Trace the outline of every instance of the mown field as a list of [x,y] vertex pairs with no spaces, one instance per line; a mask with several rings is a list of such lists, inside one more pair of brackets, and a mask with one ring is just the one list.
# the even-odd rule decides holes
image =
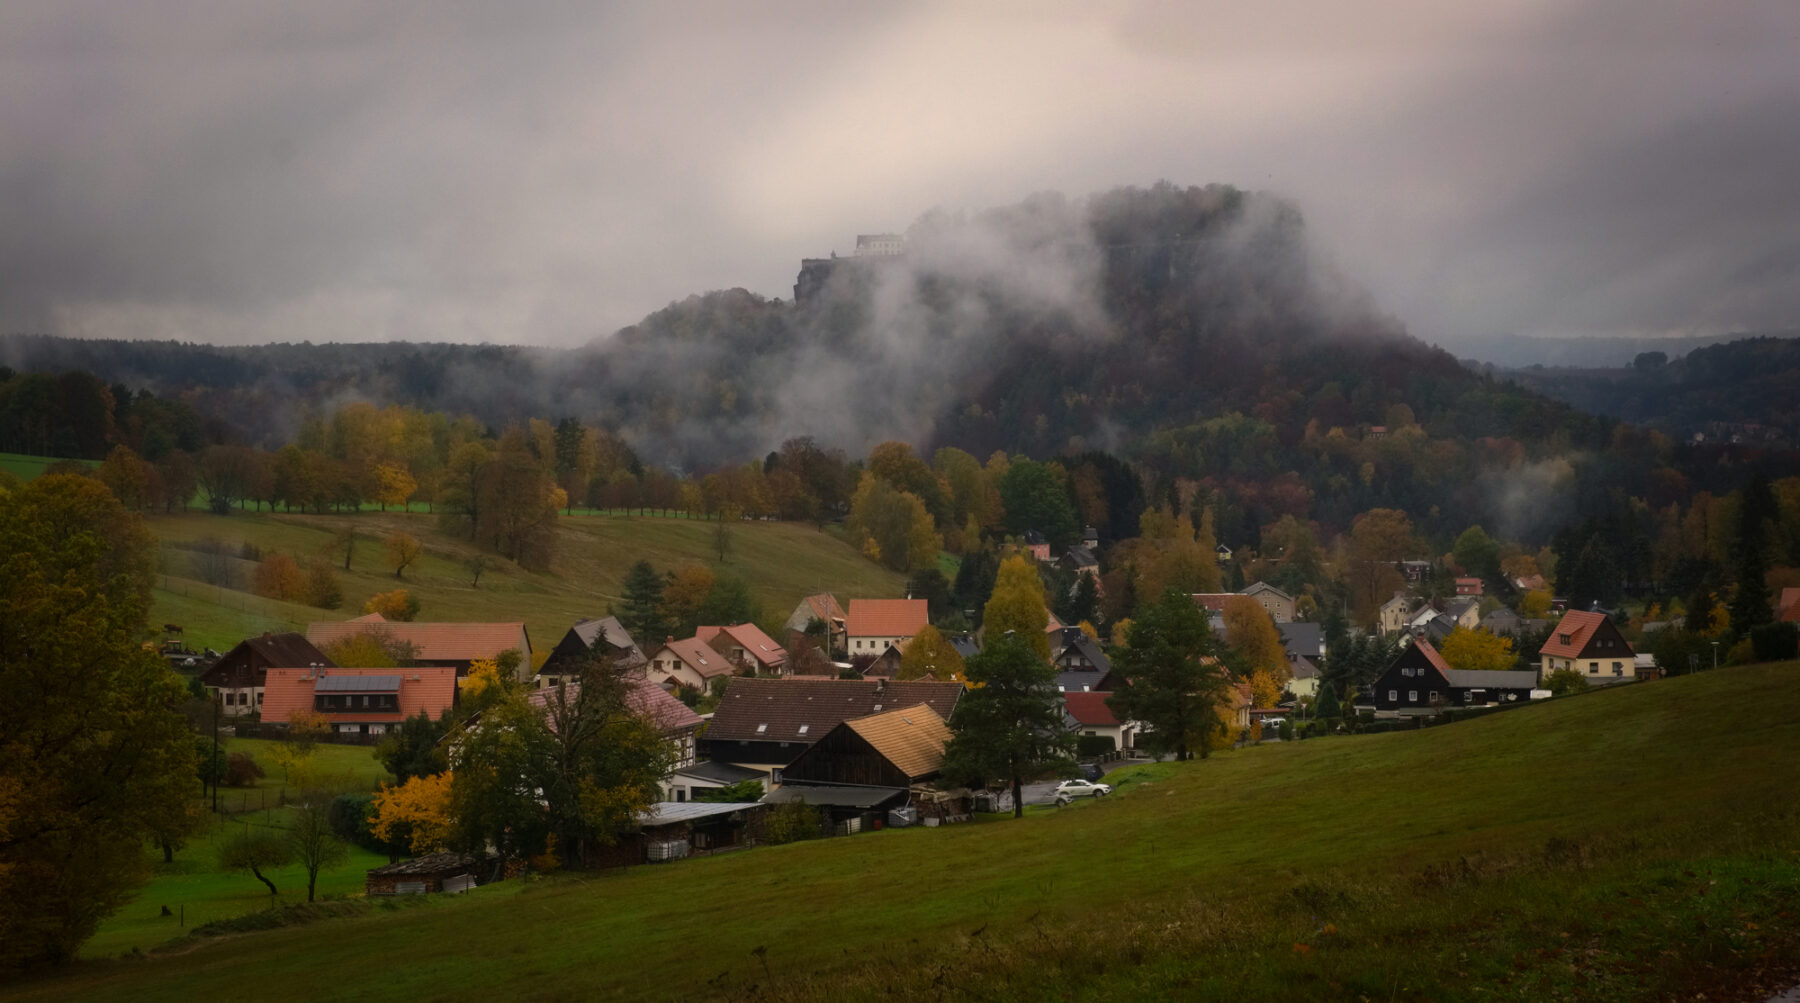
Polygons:
[[[360,615],[362,604],[374,594],[403,586],[421,602],[420,620],[525,620],[535,648],[546,654],[576,619],[603,615],[620,598],[622,577],[634,562],[645,558],[662,572],[693,562],[745,579],[766,620],[782,621],[804,595],[830,590],[841,598],[900,596],[905,578],[873,564],[832,534],[804,524],[744,522],[731,525],[727,559],[718,560],[715,522],[616,515],[559,517],[557,556],[549,573],[530,572],[497,558],[474,586],[465,560],[477,552],[468,542],[439,533],[435,517],[420,513],[376,512],[319,516],[237,512],[224,518],[200,513],[148,517],[148,525],[163,540],[163,574],[152,614],[154,624],[181,624],[188,645],[223,650],[255,632],[303,629],[307,622]],[[263,554],[281,550],[302,561],[328,555],[339,572],[345,604],[336,612],[271,601],[240,590],[200,582],[191,552],[179,545],[210,538],[236,549],[247,543]],[[424,544],[424,555],[397,580],[381,542],[395,530],[410,533]],[[341,551],[333,554],[334,537],[345,525],[355,526],[357,540],[348,572]],[[247,589],[255,562],[234,559],[233,567]]]
[[1738,668],[1574,697],[1432,730],[1261,746],[1207,761],[1142,769],[1112,797],[1014,820],[875,833],[612,872],[514,881],[401,909],[365,904],[358,915],[182,946],[144,960],[94,962],[15,988],[24,999],[186,1000],[267,985],[310,998],[757,999],[1633,999],[1760,999],[1800,973],[1800,665]]

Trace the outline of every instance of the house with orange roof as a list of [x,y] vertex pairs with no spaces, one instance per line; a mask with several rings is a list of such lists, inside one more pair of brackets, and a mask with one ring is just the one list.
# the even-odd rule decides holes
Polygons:
[[936,778],[942,769],[945,748],[952,734],[942,718],[927,703],[921,703],[842,721],[806,748],[782,772],[782,785],[805,784],[848,785],[907,789]]
[[1540,679],[1559,669],[1572,669],[1582,674],[1591,686],[1635,681],[1635,650],[1606,615],[1597,612],[1571,611],[1563,615],[1540,650]]
[[851,599],[846,622],[849,657],[854,658],[860,655],[879,656],[890,646],[908,640],[930,622],[927,601],[923,599]]
[[338,735],[382,735],[409,717],[422,712],[434,719],[453,706],[456,698],[456,668],[446,665],[388,668],[275,667],[266,670],[263,710],[264,722],[284,727],[295,712],[315,712],[323,716]]
[[1537,684],[1537,674],[1530,671],[1459,670],[1451,667],[1428,638],[1418,637],[1403,648],[1385,672],[1372,685],[1359,703],[1372,703],[1379,715],[1403,717],[1425,715],[1452,708],[1497,705],[1529,700]]
[[454,667],[458,676],[466,676],[473,661],[493,659],[510,650],[521,654],[517,677],[522,681],[530,680],[533,671],[531,642],[523,622],[413,622],[389,621],[376,613],[346,621],[312,623],[307,626],[305,640],[320,650],[359,635],[371,635],[384,642],[407,646],[411,649],[410,661],[417,665]]
[[763,675],[784,675],[789,673],[789,653],[753,623],[745,623],[723,626],[702,626],[697,629],[696,636],[739,667]]
[[681,686],[705,693],[714,678],[731,675],[736,667],[730,660],[697,637],[681,639],[669,638],[650,654],[646,675],[649,680],[665,688]]
[[826,643],[827,651],[843,649],[845,641],[846,612],[831,593],[820,593],[803,598],[783,625],[789,635],[804,634],[814,619],[826,625]]

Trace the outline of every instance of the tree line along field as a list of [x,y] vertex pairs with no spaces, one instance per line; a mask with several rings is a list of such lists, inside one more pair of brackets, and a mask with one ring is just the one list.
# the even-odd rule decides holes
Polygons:
[[[693,562],[745,580],[766,621],[781,622],[803,596],[823,591],[849,596],[897,596],[903,589],[904,577],[874,564],[836,537],[809,524],[747,521],[729,524],[730,544],[725,561],[717,559],[718,522],[618,516],[567,516],[557,519],[557,557],[549,572],[532,572],[489,554],[490,565],[474,587],[465,560],[479,552],[470,542],[440,533],[433,515],[398,512],[320,515],[236,512],[224,517],[198,513],[146,516],[147,525],[161,539],[162,568],[152,625],[180,624],[189,647],[223,649],[264,630],[300,630],[309,622],[359,616],[368,597],[402,586],[421,603],[418,619],[434,621],[525,621],[535,647],[546,653],[576,620],[603,615],[619,599],[624,573],[641,558],[663,572]],[[234,558],[239,589],[220,587],[198,579],[189,546],[208,537],[235,551],[247,543],[264,555],[280,550],[303,563],[314,558],[329,561],[338,574],[344,603],[332,610],[262,598],[247,591],[255,562]],[[423,543],[423,555],[397,580],[382,543],[393,532],[409,533]],[[345,526],[355,529],[356,542],[348,572],[335,539]]]
[[355,916],[183,945],[145,960],[94,962],[14,987],[21,999],[192,999],[263,984],[322,999],[380,994],[435,998],[1030,999],[1558,999],[1763,998],[1792,981],[1800,940],[1800,665],[1785,663],[1731,669],[1571,697],[1426,731],[1258,746],[1206,760],[1139,767],[1119,780],[1116,796],[1016,820],[874,833],[618,871],[511,881],[396,911],[369,903]]

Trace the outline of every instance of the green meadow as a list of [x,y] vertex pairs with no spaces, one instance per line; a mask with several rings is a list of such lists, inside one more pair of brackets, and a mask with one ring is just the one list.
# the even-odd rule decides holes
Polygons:
[[[642,558],[663,572],[693,562],[745,580],[766,621],[781,622],[803,596],[828,590],[841,598],[900,596],[905,577],[875,565],[834,535],[805,524],[753,521],[730,524],[726,559],[718,559],[717,522],[618,515],[559,516],[557,553],[549,572],[532,572],[497,557],[475,585],[465,561],[478,552],[468,542],[438,532],[436,517],[421,513],[365,512],[349,515],[300,515],[236,512],[222,517],[199,513],[148,516],[147,525],[162,540],[162,569],[152,622],[180,624],[190,647],[224,650],[256,632],[304,629],[308,622],[360,615],[363,603],[372,595],[402,586],[421,602],[421,621],[525,621],[536,650],[546,654],[577,619],[600,616],[620,600],[625,571]],[[331,560],[340,577],[344,604],[334,611],[275,601],[200,581],[187,542],[213,538],[237,551],[247,543],[259,553],[286,552],[304,563],[315,556]],[[422,542],[424,554],[398,578],[387,562],[383,539],[402,530]],[[333,538],[345,525],[355,528],[356,540],[348,572]],[[245,589],[256,562],[232,559]]]
[[14,988],[25,999],[187,1000],[274,986],[292,997],[471,999],[1216,999],[1487,1000],[1760,998],[1794,980],[1800,946],[1800,669],[1793,663],[1732,669],[1570,697],[1435,729],[1258,746],[1191,763],[1147,766],[1117,776],[1117,794],[1068,808],[945,828],[892,830],[616,871],[515,880],[405,908],[347,901],[342,915],[263,932],[192,938],[140,959],[92,961]]

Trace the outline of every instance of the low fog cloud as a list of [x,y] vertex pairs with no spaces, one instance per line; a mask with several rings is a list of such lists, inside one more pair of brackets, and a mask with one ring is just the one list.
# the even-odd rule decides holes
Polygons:
[[[0,12],[0,331],[250,342],[407,339],[569,345],[600,337],[690,293],[737,286],[785,298],[801,257],[851,250],[854,233],[901,229],[926,209],[1009,204],[1036,190],[1084,193],[1161,179],[1275,190],[1299,201],[1329,258],[1421,337],[1451,345],[1492,334],[1702,333],[1793,326],[1800,313],[1800,128],[1800,8],[1786,0],[1742,0],[1700,8],[1673,0],[1507,0],[1474,8],[1408,0],[1368,8],[1329,4],[930,5],[862,10],[815,3],[622,6],[453,3],[404,8],[343,2],[121,5],[90,0],[18,0]],[[918,344],[898,303],[884,319],[896,359]],[[1080,299],[1079,274],[1042,273],[1044,296]]]

